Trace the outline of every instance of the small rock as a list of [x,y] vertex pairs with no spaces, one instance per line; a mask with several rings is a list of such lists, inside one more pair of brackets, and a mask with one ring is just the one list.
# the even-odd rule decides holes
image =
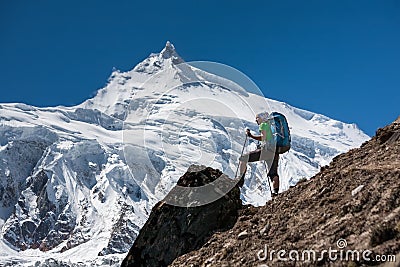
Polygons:
[[266,224],[265,227],[260,230],[260,234],[262,235],[266,234],[269,230],[270,229],[270,225],[268,224]]
[[226,248],[223,248],[221,251],[220,255],[219,256],[219,260],[222,260],[226,258],[228,254],[228,252]]
[[238,239],[241,240],[247,238],[249,234],[248,233],[246,230],[238,234]]
[[352,190],[351,194],[353,195],[351,196],[354,196],[358,193],[363,189],[364,185],[361,185],[359,186],[353,190]]
[[206,259],[205,263],[213,263],[215,259],[213,258],[215,257],[209,257],[211,258]]

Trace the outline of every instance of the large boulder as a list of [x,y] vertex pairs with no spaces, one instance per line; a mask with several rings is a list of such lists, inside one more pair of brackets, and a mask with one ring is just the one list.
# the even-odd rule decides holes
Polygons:
[[[230,179],[219,171],[211,168],[206,168],[199,166],[192,166],[178,181],[176,188],[183,187],[197,187],[206,185],[218,180],[222,179],[224,185],[233,187],[230,191],[214,202],[199,206],[195,206],[185,207],[172,205],[165,202],[165,200],[171,200],[171,194],[162,201],[155,205],[148,220],[140,232],[132,247],[123,262],[121,266],[168,266],[173,260],[179,256],[199,248],[204,245],[214,232],[230,229],[235,223],[238,217],[238,211],[242,206],[240,198],[240,190],[235,181]],[[174,189],[170,192],[174,192],[174,198],[179,197]]]

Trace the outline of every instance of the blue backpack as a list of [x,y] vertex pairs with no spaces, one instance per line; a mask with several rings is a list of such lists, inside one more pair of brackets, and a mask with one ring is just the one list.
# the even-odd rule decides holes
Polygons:
[[271,121],[272,119],[271,124],[272,132],[275,138],[276,144],[276,152],[280,154],[282,154],[290,150],[291,144],[291,139],[290,132],[288,124],[286,117],[282,114],[277,112],[272,112],[269,118]]

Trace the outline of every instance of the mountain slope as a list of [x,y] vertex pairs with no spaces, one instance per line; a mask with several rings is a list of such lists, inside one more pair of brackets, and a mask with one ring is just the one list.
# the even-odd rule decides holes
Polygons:
[[[400,214],[400,117],[394,123],[377,131],[377,135],[360,147],[334,158],[330,165],[309,180],[300,182],[297,186],[281,194],[262,207],[244,207],[234,227],[227,231],[214,234],[204,246],[175,260],[170,266],[243,266],[317,266],[356,266],[360,264],[373,265],[380,264],[379,259],[394,261],[397,253],[397,263],[400,255]],[[281,249],[286,251],[279,256],[284,260],[278,260],[278,253]],[[315,256],[308,256],[310,251],[316,252]],[[332,250],[332,254],[322,252]],[[308,253],[302,258],[303,252]],[[312,258],[316,261],[306,261]],[[365,250],[369,253],[362,254]]]
[[[337,154],[358,146],[369,138],[353,124],[344,123],[247,92],[236,83],[183,63],[172,44],[168,43],[161,53],[151,55],[132,70],[125,72],[114,71],[105,87],[97,92],[95,97],[75,107],[59,107],[39,108],[23,104],[0,104],[0,207],[1,251],[15,251],[14,255],[0,253],[0,262],[19,261],[40,261],[46,258],[67,258],[72,261],[97,260],[99,255],[116,255],[117,260],[123,257],[148,217],[151,207],[165,196],[192,163],[208,165],[223,170],[230,178],[234,175],[238,157],[244,141],[243,131],[246,126],[257,132],[254,120],[255,113],[266,110],[275,110],[283,113],[287,116],[293,136],[293,149],[283,156],[279,170],[282,180],[282,191],[304,177],[310,177]],[[262,206],[269,198],[268,190],[262,182],[264,171],[262,164],[252,164],[242,194],[243,202]],[[250,143],[249,149],[255,148],[255,143]]]

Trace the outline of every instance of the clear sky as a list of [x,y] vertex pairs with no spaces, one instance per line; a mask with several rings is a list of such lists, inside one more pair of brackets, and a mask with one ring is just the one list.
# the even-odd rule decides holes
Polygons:
[[126,72],[153,52],[159,52],[168,40],[172,42],[180,55],[187,61],[202,60],[213,61],[229,65],[248,75],[260,88],[266,97],[286,102],[291,105],[322,114],[349,123],[355,123],[370,136],[374,134],[375,130],[395,120],[400,114],[399,102],[400,72],[400,1],[392,0],[360,1],[356,0],[254,1],[216,0],[194,1],[133,1],[72,0],[24,1],[0,1],[0,103],[21,102],[37,106],[75,105],[94,95],[95,91],[105,85],[113,67]]

